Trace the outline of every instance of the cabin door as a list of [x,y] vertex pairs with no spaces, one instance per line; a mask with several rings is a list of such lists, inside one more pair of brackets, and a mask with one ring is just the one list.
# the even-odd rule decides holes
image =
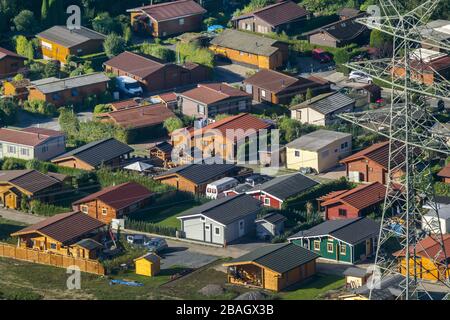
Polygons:
[[212,230],[211,225],[207,224],[205,224],[204,229],[204,234],[205,232],[204,236],[205,242],[212,242],[211,231]]
[[366,257],[370,256],[371,254],[371,239],[367,239],[366,242]]
[[238,230],[239,228],[238,232],[239,236],[240,237],[244,236],[245,232],[245,222],[244,220],[240,220],[239,223]]

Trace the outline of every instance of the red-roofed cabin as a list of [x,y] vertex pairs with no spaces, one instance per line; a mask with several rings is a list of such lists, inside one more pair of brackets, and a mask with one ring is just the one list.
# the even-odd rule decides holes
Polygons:
[[16,75],[20,70],[24,68],[24,63],[26,58],[6,49],[0,47],[0,79],[10,77]]
[[[346,173],[349,180],[355,182],[378,182],[383,184],[387,184],[387,177],[389,158],[389,141],[377,143],[352,155],[341,160],[340,163],[346,164]],[[400,170],[394,177],[400,177],[404,172]]]
[[134,212],[144,207],[149,203],[152,193],[148,189],[141,185],[133,182],[129,182],[114,186],[110,186],[77,201],[72,204],[74,210],[82,212],[105,223],[110,223],[114,219],[120,218],[124,215]]
[[443,182],[448,183],[450,183],[450,163],[445,166],[447,167],[445,167],[439,171],[437,175],[442,178]]
[[378,209],[379,204],[383,202],[386,194],[386,187],[377,181],[370,184],[361,185],[355,188],[348,190],[343,190],[331,192],[328,194],[318,199],[320,206],[325,209],[325,220],[331,220],[353,218],[361,217]]

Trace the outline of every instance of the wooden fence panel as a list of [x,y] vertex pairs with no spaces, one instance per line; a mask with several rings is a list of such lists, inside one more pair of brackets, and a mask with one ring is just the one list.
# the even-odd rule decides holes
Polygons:
[[82,272],[92,273],[100,275],[105,275],[105,270],[103,266],[99,261],[87,259],[70,257],[58,254],[42,252],[27,248],[19,248],[13,245],[4,243],[0,243],[0,257],[4,257],[36,263],[50,265],[58,267],[66,268],[70,266],[78,266]]

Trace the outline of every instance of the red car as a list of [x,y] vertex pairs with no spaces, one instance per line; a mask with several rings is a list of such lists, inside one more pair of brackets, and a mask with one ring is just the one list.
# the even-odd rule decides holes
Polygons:
[[320,61],[320,63],[327,63],[332,61],[332,60],[331,56],[322,49],[318,48],[317,48],[313,50],[312,51],[312,55],[313,59]]

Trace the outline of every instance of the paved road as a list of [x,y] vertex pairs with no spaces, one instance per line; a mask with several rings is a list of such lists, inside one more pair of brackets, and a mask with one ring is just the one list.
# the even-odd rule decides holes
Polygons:
[[39,216],[28,214],[23,213],[15,210],[9,209],[0,208],[0,216],[5,219],[24,223],[29,224],[34,224],[44,220],[46,217]]

